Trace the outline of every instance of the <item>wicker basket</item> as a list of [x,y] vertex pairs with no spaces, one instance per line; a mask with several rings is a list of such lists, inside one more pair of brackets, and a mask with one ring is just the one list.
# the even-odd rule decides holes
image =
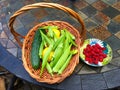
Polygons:
[[[15,12],[13,16],[12,15],[9,21],[9,27],[11,32],[18,43],[22,48],[22,55],[23,65],[26,70],[30,75],[32,77],[38,81],[38,82],[42,82],[50,84],[58,83],[62,81],[67,77],[72,74],[72,73],[74,70],[76,66],[79,62],[79,53],[80,47],[85,37],[86,32],[85,27],[83,21],[79,15],[75,12],[69,8],[66,7],[58,4],[52,3],[35,3],[37,4],[33,4],[25,6],[19,10]],[[61,29],[65,28],[70,32],[76,37],[75,42],[76,42],[78,47],[75,48],[78,49],[78,53],[72,57],[69,64],[66,69],[65,69],[61,75],[56,74],[55,73],[53,77],[48,73],[46,69],[44,71],[41,77],[40,77],[39,73],[40,75],[40,69],[36,70],[33,69],[30,62],[30,57],[31,47],[34,36],[35,33],[38,28],[42,26],[46,26],[47,25],[55,25],[59,27]],[[43,22],[35,26],[28,32],[26,36],[23,36],[16,32],[15,31],[13,27],[13,23],[14,23],[16,17],[21,14],[25,12],[26,11],[36,8],[41,8],[39,7],[56,8],[62,10],[66,12],[72,16],[76,19],[78,20],[82,27],[82,30],[80,34],[78,31],[79,30],[76,30],[73,26],[66,22],[62,21],[51,21]],[[23,38],[24,39],[23,44],[20,40],[20,38]]]

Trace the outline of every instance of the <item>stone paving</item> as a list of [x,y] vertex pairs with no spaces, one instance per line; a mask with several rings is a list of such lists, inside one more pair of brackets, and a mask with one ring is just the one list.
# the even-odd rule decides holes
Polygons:
[[[108,43],[111,47],[113,51],[113,58],[111,62],[107,65],[99,68],[91,67],[85,64],[81,61],[80,62],[75,71],[78,75],[85,74],[91,74],[96,73],[96,74],[120,68],[120,0],[77,0],[73,1],[67,0],[0,0],[0,42],[7,50],[9,52],[21,60],[21,49],[10,32],[9,27],[8,29],[8,24],[10,16],[17,10],[26,5],[39,2],[49,2],[58,3],[68,7],[72,9],[78,13],[83,19],[85,23],[87,31],[87,38],[91,38],[92,37],[97,38],[103,40]],[[32,27],[41,22],[51,20],[62,20],[68,22],[74,26],[75,28],[79,29],[80,27],[79,23],[74,19],[67,14],[62,11],[56,9],[44,8],[45,9],[41,8],[37,9],[31,10],[22,15],[18,16],[14,24],[14,27],[16,31],[23,35],[27,35],[26,34]],[[90,83],[85,82],[85,83],[89,84]],[[105,83],[104,81],[103,85]]]

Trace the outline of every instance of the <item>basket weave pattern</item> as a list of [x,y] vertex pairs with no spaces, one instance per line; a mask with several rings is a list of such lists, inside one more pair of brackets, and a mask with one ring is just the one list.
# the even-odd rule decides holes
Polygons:
[[61,75],[54,74],[53,78],[49,73],[48,73],[46,69],[44,71],[41,77],[40,76],[40,69],[36,70],[33,69],[30,62],[31,47],[34,36],[36,29],[37,31],[39,27],[50,25],[54,25],[59,27],[60,29],[60,30],[65,28],[66,29],[74,35],[76,39],[75,42],[76,42],[78,47],[74,49],[80,50],[78,49],[80,49],[80,37],[79,33],[74,27],[67,23],[62,21],[49,21],[41,23],[34,27],[32,27],[34,28],[30,30],[25,39],[23,44],[23,48],[22,50],[23,54],[21,55],[23,55],[22,60],[23,58],[23,64],[25,68],[33,78],[34,78],[38,81],[42,82],[46,82],[50,84],[54,83],[58,83],[65,79],[68,76],[72,73],[75,67],[79,62],[79,52],[78,50],[78,54],[74,55],[70,61],[69,65],[68,66]]
[[[21,47],[22,45],[22,55],[23,65],[26,70],[30,75],[32,77],[38,81],[39,82],[43,82],[51,84],[58,83],[62,81],[67,77],[72,74],[72,73],[74,70],[76,66],[79,62],[79,52],[81,44],[82,43],[85,36],[86,31],[85,28],[83,21],[79,15],[77,13],[70,9],[61,5],[52,3],[38,3],[34,4],[25,6],[19,10],[15,12],[16,13],[12,16],[11,17],[9,23],[9,27],[11,32],[16,40]],[[61,75],[56,74],[55,73],[53,77],[50,75],[46,69],[44,69],[44,71],[41,77],[40,76],[40,70],[41,66],[38,70],[34,70],[32,67],[30,60],[31,51],[32,43],[35,33],[38,29],[38,28],[43,26],[47,26],[50,25],[54,25],[59,27],[59,30],[64,29],[66,29],[75,36],[75,41],[77,45],[77,47],[72,47],[78,50],[78,53],[73,56],[70,61],[68,66],[67,67],[63,72]],[[30,10],[31,9],[38,8],[41,7],[56,8],[62,10],[68,13],[72,16],[78,20],[82,27],[82,32],[80,33],[71,25],[69,23],[62,21],[49,21],[41,23],[35,26],[28,32],[26,36],[23,36],[16,32],[15,31],[13,27],[13,23],[14,23],[16,17],[21,14],[25,12],[26,11]],[[24,40],[23,43],[21,43],[19,38],[17,37],[21,37],[25,39]]]

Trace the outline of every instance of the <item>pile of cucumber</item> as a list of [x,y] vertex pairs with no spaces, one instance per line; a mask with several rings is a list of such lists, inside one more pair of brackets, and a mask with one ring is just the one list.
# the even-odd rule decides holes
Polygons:
[[[75,36],[71,34],[68,30],[65,29],[61,30],[60,31],[58,26],[44,26],[40,28],[36,31],[36,32],[33,40],[31,52],[31,62],[32,66],[34,69],[38,69],[40,68],[40,77],[41,76],[45,68],[46,68],[49,73],[50,73],[52,77],[54,73],[62,74],[62,73],[68,65],[73,55],[77,53],[78,51],[74,49],[70,49],[74,46],[74,47],[78,47],[77,46],[75,42]],[[41,67],[40,67],[40,63],[41,63]],[[44,55],[43,53],[44,51]]]

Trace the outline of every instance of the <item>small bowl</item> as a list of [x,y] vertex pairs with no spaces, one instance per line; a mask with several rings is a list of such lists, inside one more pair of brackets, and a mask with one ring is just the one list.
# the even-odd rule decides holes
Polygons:
[[[94,38],[90,38],[92,39],[86,39],[83,44],[81,48],[80,49],[80,57],[82,61],[88,65],[96,67],[99,67],[107,65],[111,60],[112,58],[112,50],[110,46],[105,42],[101,40]],[[93,62],[95,61],[92,60],[92,63],[87,60],[85,60],[86,56],[84,53],[84,51],[87,47],[88,45],[92,46],[96,45],[96,44],[105,49],[102,51],[103,55],[104,53],[106,57],[102,59],[104,60],[103,61],[99,61],[99,59],[97,64]],[[92,53],[92,50],[91,51],[88,53]],[[98,52],[97,54],[99,55]],[[92,48],[94,49],[96,48]],[[96,50],[93,50],[94,51]]]

